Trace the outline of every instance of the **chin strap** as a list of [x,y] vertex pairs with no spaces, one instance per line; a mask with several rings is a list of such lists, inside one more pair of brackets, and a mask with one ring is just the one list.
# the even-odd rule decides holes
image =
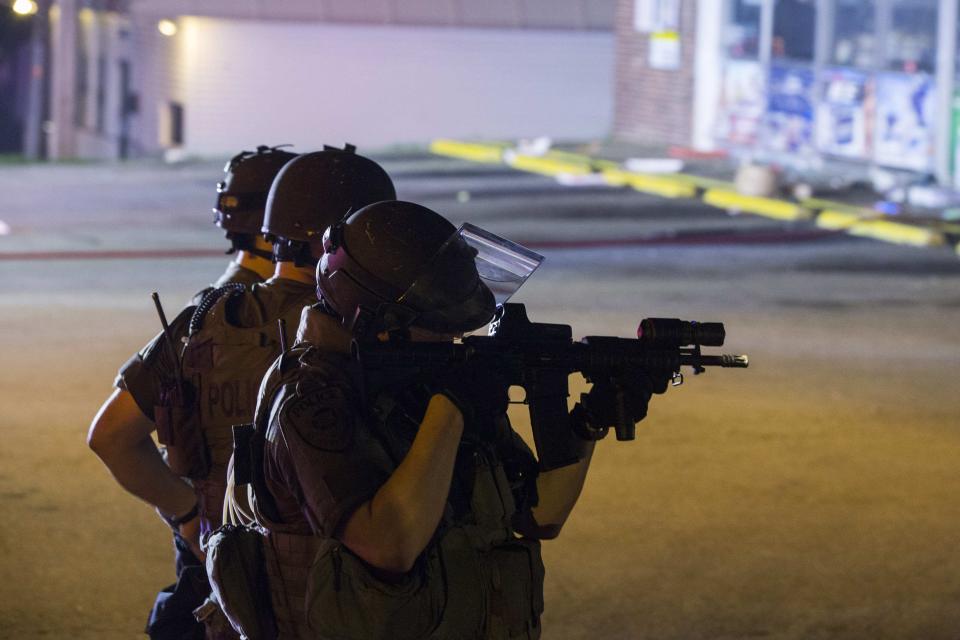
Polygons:
[[261,249],[256,246],[255,236],[246,234],[239,234],[228,232],[226,238],[231,241],[231,248],[225,252],[228,256],[241,250],[271,262],[274,260],[274,255],[272,250]]
[[297,241],[280,238],[276,238],[273,246],[272,259],[275,262],[293,262],[298,267],[308,267],[315,268],[318,261],[312,254],[310,243],[306,242]]

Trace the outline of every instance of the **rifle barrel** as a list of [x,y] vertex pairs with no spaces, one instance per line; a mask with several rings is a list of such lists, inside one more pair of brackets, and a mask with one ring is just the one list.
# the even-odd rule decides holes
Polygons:
[[687,355],[681,356],[680,361],[681,365],[698,366],[716,366],[726,368],[748,368],[749,364],[749,360],[748,355],[721,354],[719,355],[702,355],[698,356],[692,355]]

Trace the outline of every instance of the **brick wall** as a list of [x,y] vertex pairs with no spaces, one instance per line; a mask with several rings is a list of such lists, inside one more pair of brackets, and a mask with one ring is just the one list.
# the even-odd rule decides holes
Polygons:
[[619,0],[615,21],[616,47],[614,137],[621,140],[652,145],[680,144],[687,145],[691,144],[694,89],[693,81],[696,25],[696,0],[681,0],[679,32],[681,51],[681,67],[676,70],[651,69],[649,65],[649,34],[637,32],[634,27],[634,12],[635,0]]

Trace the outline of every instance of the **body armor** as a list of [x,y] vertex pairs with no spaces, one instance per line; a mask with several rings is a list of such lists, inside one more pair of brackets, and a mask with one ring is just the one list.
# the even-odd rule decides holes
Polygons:
[[[310,378],[318,378],[328,385],[341,385],[355,394],[355,383],[349,371],[325,361],[324,352],[310,346],[298,346],[276,361],[265,378],[250,451],[255,513],[259,524],[269,532],[263,540],[273,605],[281,638],[359,638],[386,637],[399,639],[539,638],[544,574],[539,542],[514,537],[510,523],[516,509],[512,488],[493,444],[480,442],[461,448],[456,471],[459,488],[468,487],[460,506],[449,503],[437,533],[412,570],[398,583],[387,583],[375,575],[366,564],[336,539],[294,534],[276,519],[276,511],[263,479],[263,436],[272,418],[299,393],[310,387]],[[380,448],[371,457],[384,465],[383,471],[391,474],[409,447],[409,441],[396,436],[395,426],[370,415]]]
[[[238,327],[230,324],[226,316],[227,303],[231,296],[244,294],[246,288],[238,283],[216,289],[204,296],[191,319],[189,329],[182,352],[182,369],[185,386],[193,392],[184,419],[190,430],[202,437],[186,438],[167,447],[170,461],[185,460],[184,468],[173,469],[191,479],[198,496],[204,533],[221,525],[223,503],[226,486],[226,472],[233,447],[232,426],[252,420],[263,373],[280,354],[280,338],[277,327],[274,323],[253,327]],[[288,325],[295,326],[302,309],[301,305],[293,304],[280,315]]]

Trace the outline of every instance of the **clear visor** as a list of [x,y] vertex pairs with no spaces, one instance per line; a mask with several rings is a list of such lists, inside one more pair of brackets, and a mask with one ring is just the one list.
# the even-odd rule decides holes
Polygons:
[[480,278],[495,296],[496,304],[500,305],[509,300],[544,260],[544,256],[536,253],[527,248],[469,223],[464,223],[457,233],[469,246],[477,251],[475,262]]
[[[489,322],[497,306],[506,302],[538,267],[544,257],[524,247],[470,224],[465,224],[450,236],[407,290],[394,302],[414,313],[408,320],[431,330],[471,331]],[[465,283],[474,283],[472,290],[464,290]],[[395,315],[401,313],[400,309],[394,308]]]

